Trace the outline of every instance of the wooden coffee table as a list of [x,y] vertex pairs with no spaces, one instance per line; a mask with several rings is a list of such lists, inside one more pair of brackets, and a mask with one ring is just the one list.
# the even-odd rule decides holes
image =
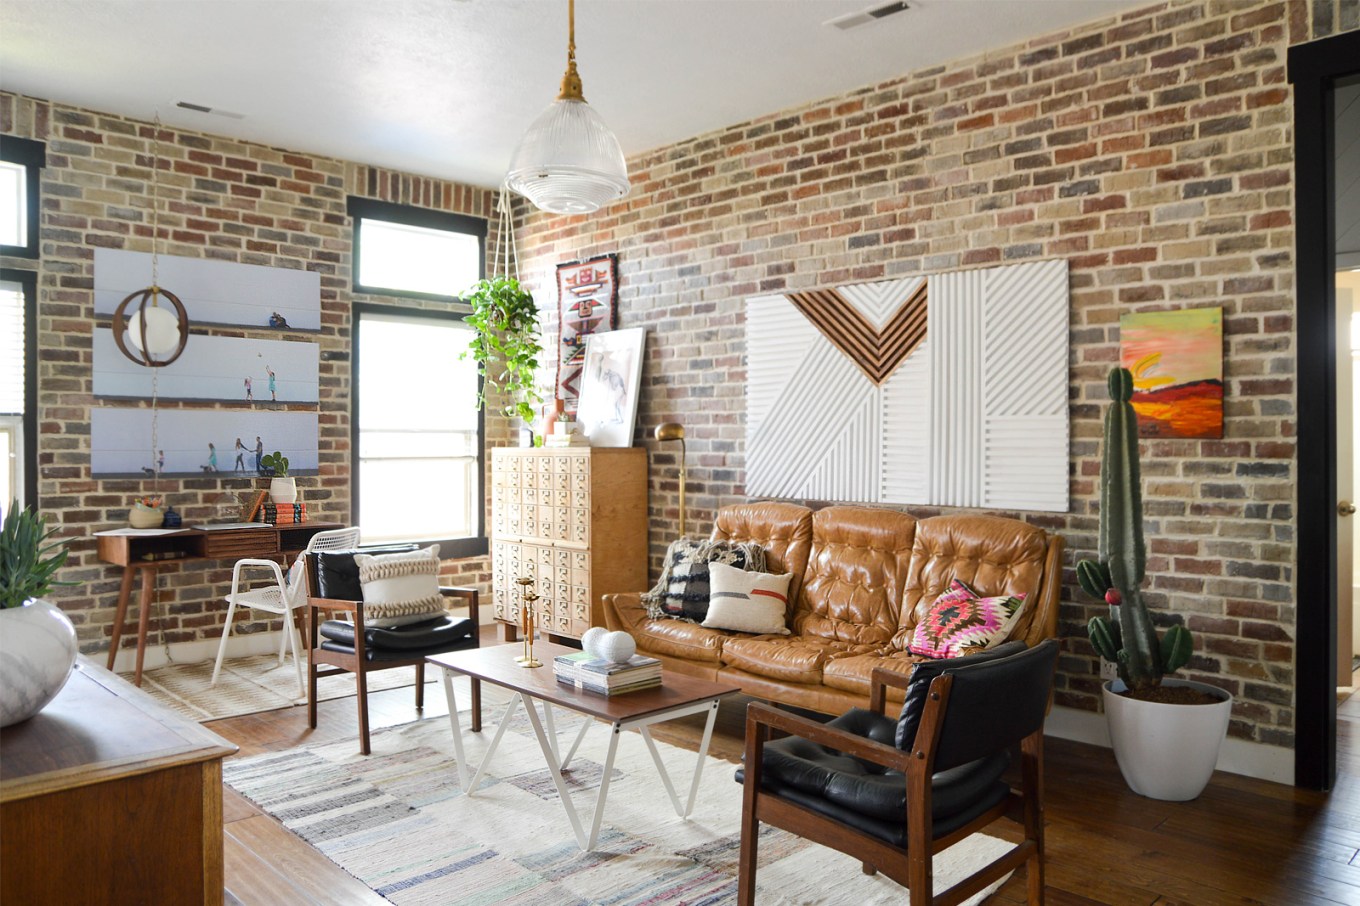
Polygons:
[[[720,699],[740,691],[738,686],[664,672],[662,687],[610,697],[583,691],[558,683],[552,668],[553,658],[576,650],[542,641],[534,645],[534,654],[544,665],[536,668],[523,668],[513,660],[523,649],[517,644],[465,650],[430,656],[426,661],[441,669],[449,710],[460,782],[467,796],[473,795],[515,711],[522,703],[581,850],[593,851],[597,840],[621,731],[636,728],[646,743],[678,816],[687,818],[693,809]],[[558,739],[553,725],[552,706],[562,707],[611,724],[608,750],[588,836],[560,772],[570,763],[592,721],[585,721],[565,757],[560,757]],[[457,672],[506,689],[513,694],[493,738],[474,775],[469,779],[451,676]],[[652,724],[704,712],[708,715],[687,800],[681,803],[648,728]],[[541,718],[535,701],[544,706]]]

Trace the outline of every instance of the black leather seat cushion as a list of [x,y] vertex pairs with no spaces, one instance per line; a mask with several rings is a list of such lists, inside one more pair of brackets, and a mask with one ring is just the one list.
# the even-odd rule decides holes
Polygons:
[[[903,774],[795,736],[769,742],[764,749],[763,786],[783,797],[898,846],[906,846],[906,786]],[[1005,751],[935,774],[932,780],[933,833],[937,837],[948,834],[1006,798],[1010,786],[999,780],[1009,764],[1009,754]],[[892,747],[899,721],[858,707],[826,724]],[[736,779],[740,784],[744,779],[744,769],[738,769]]]
[[[458,618],[442,615],[431,619],[392,628],[366,628],[364,633],[365,647],[365,659],[369,661],[409,660],[475,645],[477,641],[472,621],[465,617]],[[320,623],[319,632],[324,639],[320,647],[324,650],[346,653],[354,653],[355,626],[345,621],[331,620]]]

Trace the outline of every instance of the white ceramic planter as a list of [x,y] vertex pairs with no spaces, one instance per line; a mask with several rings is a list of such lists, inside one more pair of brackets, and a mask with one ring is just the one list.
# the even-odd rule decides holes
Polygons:
[[1212,775],[1231,712],[1232,696],[1220,688],[1192,681],[1167,678],[1162,685],[1189,687],[1217,696],[1222,701],[1207,705],[1181,705],[1142,701],[1128,698],[1115,691],[1125,689],[1121,681],[1106,682],[1103,687],[1103,700],[1114,753],[1124,779],[1133,791],[1150,798],[1168,801],[1188,801],[1199,796]]
[[35,599],[20,607],[0,610],[0,729],[30,718],[43,708],[60,692],[69,677],[78,651],[76,633],[70,620],[58,607],[46,601]]
[[269,494],[271,499],[274,503],[291,504],[296,502],[297,496],[297,490],[294,477],[275,477],[271,479]]

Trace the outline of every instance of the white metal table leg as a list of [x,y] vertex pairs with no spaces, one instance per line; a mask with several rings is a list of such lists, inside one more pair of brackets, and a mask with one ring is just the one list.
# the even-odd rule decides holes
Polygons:
[[[471,782],[465,790],[466,794],[470,796],[479,784],[482,777],[503,736],[505,730],[517,707],[521,702],[523,696],[517,693],[511,699],[503,715],[489,748],[484,755]],[[537,720],[533,708],[524,700],[526,711]]]
[[466,762],[461,733],[461,729],[452,681],[452,671],[446,668],[441,668],[442,682],[449,711],[449,715],[453,737],[460,787],[466,791],[469,787]]
[[709,705],[705,730],[698,752],[696,765],[690,788],[687,803],[682,806],[652,737],[647,724],[640,725],[639,731],[647,745],[677,815],[687,817],[691,814],[696,799],[705,759],[710,742],[719,702],[715,699]]
[[561,768],[565,770],[570,763],[583,739],[590,727],[595,721],[588,716],[585,716],[585,720],[565,758],[561,762]]
[[610,741],[606,761],[603,768],[598,795],[592,819],[592,824],[588,844],[581,847],[586,851],[594,850],[597,840],[606,801],[619,740],[621,733],[621,725],[616,722],[610,727]]
[[544,713],[543,717],[546,733],[553,751],[554,757],[559,763],[561,762],[559,744],[554,724],[552,705],[544,699],[542,703]]
[[[574,831],[578,844],[582,850],[589,851],[594,845],[594,834],[588,841],[576,810],[562,776],[545,731],[535,708],[530,701],[525,701],[525,709],[565,811]],[[613,752],[611,747],[611,762]]]

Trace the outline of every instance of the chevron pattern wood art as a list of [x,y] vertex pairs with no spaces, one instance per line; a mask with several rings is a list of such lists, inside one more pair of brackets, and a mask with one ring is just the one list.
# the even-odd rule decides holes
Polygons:
[[927,282],[925,277],[790,294],[786,296],[828,340],[861,369],[875,386],[881,386],[925,338],[927,329]]

